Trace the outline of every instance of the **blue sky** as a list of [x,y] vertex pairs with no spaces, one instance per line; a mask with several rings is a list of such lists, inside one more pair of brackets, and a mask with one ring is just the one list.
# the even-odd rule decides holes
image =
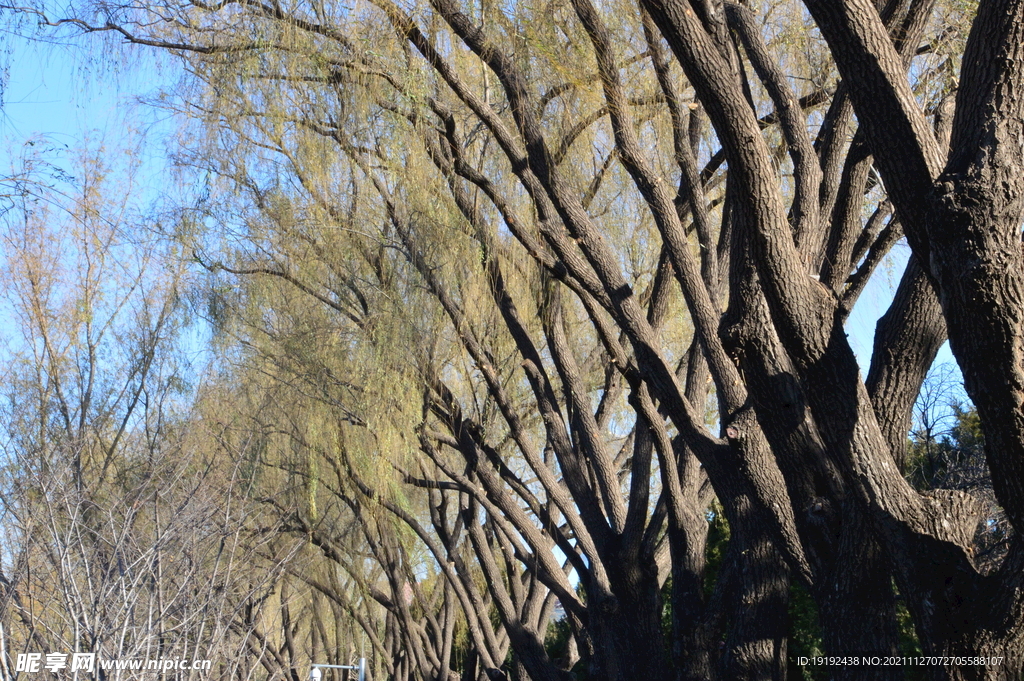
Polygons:
[[[58,45],[29,41],[8,33],[6,37],[6,79],[0,116],[0,177],[19,171],[22,157],[34,154],[74,175],[79,154],[103,148],[105,164],[120,178],[134,166],[128,206],[131,214],[150,216],[152,210],[173,205],[178,198],[188,194],[172,176],[165,143],[175,132],[178,124],[166,113],[138,101],[142,98],[156,95],[162,87],[170,87],[177,77],[176,62],[155,64],[156,52],[135,50],[130,68],[122,68],[109,57],[84,50],[98,43],[87,38],[80,44]],[[195,379],[199,378],[210,356],[205,350],[208,331],[201,322],[191,326],[182,337]],[[10,308],[0,306],[0,335],[5,343],[11,343],[9,318]],[[152,217],[142,221],[142,230],[153,227]]]
[[163,86],[169,86],[176,76],[176,64],[168,60],[158,66],[154,50],[131,50],[131,68],[124,67],[110,56],[87,48],[100,47],[100,41],[90,37],[66,45],[34,42],[8,32],[5,38],[6,80],[0,112],[0,172],[8,172],[27,141],[48,146],[58,158],[63,150],[70,155],[86,146],[129,152],[146,168],[145,177],[157,180],[168,177],[164,140],[174,129],[174,123],[167,115],[138,102],[139,98],[154,95]]
[[97,77],[96,73],[79,64],[70,48],[30,42],[8,35],[8,74],[0,126],[5,146],[19,144],[30,138],[44,136],[58,144],[75,145],[86,136],[115,129],[125,116],[119,105],[126,99],[111,79]]

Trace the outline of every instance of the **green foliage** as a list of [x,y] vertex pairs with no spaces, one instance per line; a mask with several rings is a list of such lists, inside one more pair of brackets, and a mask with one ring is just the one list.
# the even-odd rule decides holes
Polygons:
[[[899,631],[900,653],[905,656],[922,656],[923,652],[915,631],[913,621],[904,600],[900,598],[896,603],[897,624]],[[905,669],[905,681],[923,681],[927,678],[926,669],[918,666],[912,666]]]
[[723,565],[731,534],[731,531],[720,504],[715,500],[707,513],[709,526],[706,543],[706,557],[704,590],[706,598],[710,597],[718,578]]
[[793,582],[790,588],[788,611],[789,619],[788,664],[788,678],[797,681],[824,681],[829,678],[828,669],[811,665],[799,666],[796,662],[799,657],[810,657],[825,654],[822,642],[819,621],[818,609],[811,596],[799,583]]
[[568,619],[563,617],[563,618],[550,622],[546,631],[544,645],[549,657],[555,659],[565,656],[568,651],[570,639],[572,634]]
[[917,488],[923,490],[939,488],[966,489],[983,485],[987,474],[987,467],[984,461],[984,435],[981,429],[980,419],[974,406],[952,405],[954,424],[940,439],[930,434],[915,434],[908,449],[908,461],[909,479]]

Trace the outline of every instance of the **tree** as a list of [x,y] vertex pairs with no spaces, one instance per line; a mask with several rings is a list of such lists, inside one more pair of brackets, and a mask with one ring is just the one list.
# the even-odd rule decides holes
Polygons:
[[[367,451],[390,458],[396,443],[425,457],[403,480],[433,490],[430,510],[457,507],[511,647],[532,680],[557,678],[539,629],[524,624],[515,581],[502,575],[502,561],[547,586],[571,615],[597,678],[780,678],[785,672],[785,626],[780,620],[792,579],[803,585],[819,607],[824,648],[832,654],[887,655],[898,651],[896,592],[908,608],[927,654],[995,658],[1002,663],[936,666],[934,678],[1014,678],[1022,674],[1024,425],[1022,414],[1021,110],[1024,3],[836,0],[754,4],[661,0],[595,5],[589,0],[535,6],[375,0],[351,4],[193,3],[93,7],[59,23],[175,52],[196,78],[180,102],[210,134],[189,161],[222,177],[225,195],[196,206],[195,222],[218,227],[196,256],[208,268],[278,283],[318,300],[372,380],[353,382],[379,398],[356,423]],[[979,419],[995,495],[1014,531],[1009,549],[994,571],[980,571],[973,558],[980,504],[965,490],[917,490],[902,476],[914,399],[947,332]],[[843,323],[878,263],[903,233],[913,253],[890,308],[879,322],[870,371],[862,381]],[[703,593],[704,548],[711,489],[730,524],[729,551],[711,597]],[[662,635],[660,586],[671,572],[672,642]],[[899,678],[900,669],[836,669],[841,678]],[[587,595],[576,596],[553,548],[567,557]],[[401,406],[373,381],[384,377],[408,398]],[[718,434],[704,425],[710,385]],[[275,325],[279,311],[263,313],[268,332],[294,334]]]
[[[15,678],[18,654],[93,653],[100,660],[211,660],[211,671],[180,670],[181,678],[233,678],[254,666],[246,644],[252,633],[238,611],[267,597],[283,561],[264,562],[268,534],[231,479],[232,471],[210,455],[210,432],[191,421],[196,391],[180,341],[186,325],[179,293],[187,271],[173,244],[152,227],[154,219],[133,201],[139,167],[111,160],[125,155],[83,151],[67,169],[52,147],[37,139],[25,145],[21,164],[3,179],[3,211],[1,217],[4,395],[0,415],[3,449],[0,482],[4,523],[0,539],[0,678]],[[107,671],[95,662],[98,678],[122,678],[122,670]]]
[[974,561],[982,572],[989,572],[1000,565],[1010,544],[1011,531],[1005,515],[995,498],[992,478],[985,456],[985,442],[977,411],[969,404],[961,403],[962,389],[957,391],[951,366],[940,366],[928,378],[919,398],[909,451],[907,478],[919,489],[945,489],[969,491],[983,507],[983,519],[977,528]]

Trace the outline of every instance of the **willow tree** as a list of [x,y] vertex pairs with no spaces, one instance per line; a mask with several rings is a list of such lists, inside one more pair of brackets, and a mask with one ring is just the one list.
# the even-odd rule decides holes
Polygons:
[[[492,624],[486,590],[473,560],[460,561],[455,586],[439,573],[438,564],[449,561],[436,542],[418,542],[413,532],[429,521],[428,501],[415,490],[397,490],[396,467],[416,464],[403,454],[402,432],[412,432],[419,416],[419,400],[395,400],[416,381],[402,382],[402,370],[385,350],[379,362],[373,357],[389,344],[387,326],[404,326],[394,321],[375,326],[374,338],[357,338],[351,321],[339,323],[336,309],[297,289],[268,278],[246,279],[242,288],[216,275],[199,300],[220,338],[218,397],[207,401],[199,421],[217,420],[221,427],[221,452],[236,461],[250,496],[277,520],[275,542],[293,552],[280,581],[280,596],[256,607],[259,619],[253,651],[269,673],[302,679],[310,663],[351,664],[360,653],[368,659],[371,677],[399,680],[435,678],[446,679],[466,655],[467,617],[477,633],[482,625],[498,649],[485,660],[490,669],[502,664],[509,646]],[[262,215],[294,218],[289,203],[279,204]],[[355,291],[372,299],[373,290]],[[364,317],[353,307],[351,317]],[[474,605],[466,606],[469,591]],[[328,243],[332,250],[344,244]]]
[[[744,4],[678,0],[603,3],[575,0],[533,6],[373,0],[351,3],[193,2],[83,8],[70,24],[180,54],[194,79],[181,102],[212,133],[196,162],[228,179],[244,199],[204,218],[244,237],[226,253],[199,257],[207,265],[292,286],[321,301],[367,348],[382,348],[423,415],[403,442],[414,442],[427,462],[407,480],[454,493],[512,647],[531,679],[556,678],[536,630],[524,624],[515,582],[501,576],[501,553],[543,582],[564,604],[600,678],[780,678],[785,672],[785,626],[779,617],[792,579],[804,586],[818,605],[825,647],[833,654],[886,655],[898,652],[896,595],[905,603],[924,651],[972,659],[928,670],[936,678],[1017,678],[1024,663],[1022,512],[1024,461],[1021,211],[1021,58],[1024,3],[842,0]],[[947,334],[979,414],[996,494],[1016,537],[999,566],[981,571],[972,558],[981,506],[956,489],[918,491],[902,477],[910,418],[924,375]],[[879,262],[904,234],[913,252],[890,308],[878,323],[869,374],[862,378],[843,325]],[[711,597],[704,596],[704,546],[709,488],[721,504],[732,531],[726,564]],[[396,308],[434,333],[380,345]],[[671,573],[672,640],[662,635],[660,586]],[[899,678],[899,668],[835,669],[844,678]],[[577,597],[553,549],[567,555],[587,594]],[[718,432],[705,426],[709,388]],[[480,522],[495,524],[489,541]]]

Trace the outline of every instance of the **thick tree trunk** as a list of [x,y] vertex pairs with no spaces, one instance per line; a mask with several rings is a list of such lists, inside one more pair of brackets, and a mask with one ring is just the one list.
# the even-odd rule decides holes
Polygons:
[[479,656],[471,647],[467,653],[460,678],[460,681],[476,681],[478,674],[478,666]]
[[946,327],[937,298],[916,257],[911,257],[892,304],[889,309],[877,323],[871,365],[866,381],[866,387],[875,407],[876,418],[889,445],[892,456],[901,471],[905,470],[907,445],[914,405],[926,376],[942,344],[946,339]]
[[[827,466],[823,442],[809,413],[796,371],[777,337],[755,276],[750,269],[748,255],[740,239],[734,258],[734,293],[723,334],[742,367],[760,422],[787,479],[789,496],[801,511],[795,515],[813,572],[813,583],[808,586],[818,605],[825,648],[829,655],[862,654],[894,655],[897,651],[898,635],[890,571],[864,510],[852,502],[834,468]],[[899,670],[865,670],[853,668],[836,672],[839,679],[900,679]]]
[[734,528],[731,542],[736,542],[730,551],[731,560],[735,562],[735,589],[732,597],[729,627],[722,656],[719,663],[720,678],[739,681],[784,681],[787,665],[787,647],[789,579],[786,568],[772,540],[771,532],[752,523],[730,523]]
[[[824,575],[814,589],[825,650],[830,655],[840,656],[849,655],[886,657],[899,655],[895,600],[891,577],[891,567],[867,517],[855,504],[849,503],[840,510],[842,532],[834,562],[829,573]],[[838,681],[899,681],[905,677],[900,667],[850,666],[833,670],[832,678]]]
[[[670,668],[665,657],[666,648],[661,627],[661,598],[656,566],[624,557],[621,561],[612,560],[606,561],[613,598],[588,600],[589,629],[595,642],[596,669],[601,670],[602,677],[611,681],[628,681],[632,679],[645,679],[668,681]],[[588,597],[592,593],[588,584]]]
[[[712,656],[716,651],[712,651],[706,624],[708,616],[704,595],[705,554],[708,523],[704,517],[694,514],[677,523],[671,521],[668,529],[672,560],[671,579],[672,628],[673,638],[671,644],[673,664],[676,670],[676,681],[706,681],[713,676]],[[697,462],[684,448],[681,458],[693,460],[689,467],[697,467]],[[681,466],[681,475],[686,476],[687,466]]]
[[933,607],[947,607],[948,614],[928,628],[918,628],[922,645],[929,654],[947,656],[957,659],[960,663],[933,670],[932,678],[953,681],[1014,681],[1024,678],[1024,618],[1024,542],[1017,536],[999,571],[973,582],[971,589],[957,592],[951,608],[948,603],[949,595],[935,593]]

